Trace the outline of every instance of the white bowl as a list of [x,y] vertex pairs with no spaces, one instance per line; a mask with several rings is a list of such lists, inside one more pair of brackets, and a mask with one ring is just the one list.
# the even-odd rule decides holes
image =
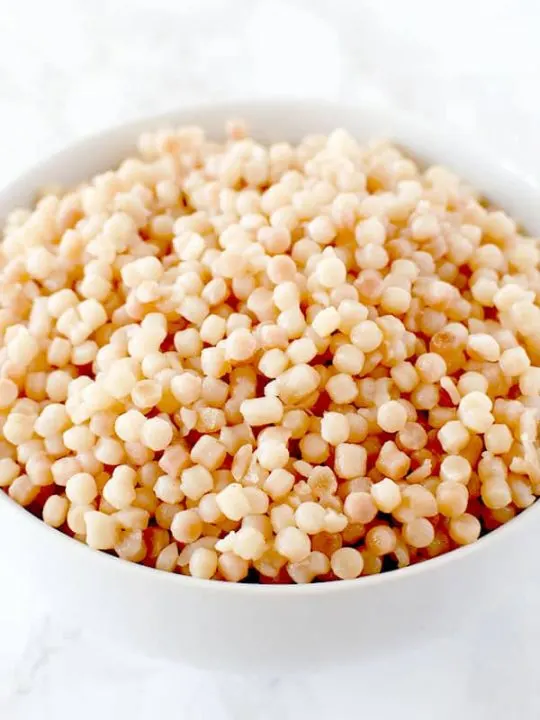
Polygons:
[[[520,583],[539,568],[537,545],[540,534],[540,504],[534,505],[511,522],[472,545],[412,567],[354,581],[298,586],[264,586],[197,580],[135,565],[87,548],[41,522],[0,492],[0,570],[24,577],[39,598],[44,598],[58,614],[103,637],[129,646],[141,653],[230,671],[263,669],[302,670],[309,666],[371,657],[376,653],[390,653],[397,645],[414,644],[450,633],[468,619],[481,618],[488,604],[503,593],[514,592],[518,611]],[[221,136],[226,118],[242,116],[247,120],[254,135],[261,140],[297,140],[307,132],[324,132],[343,126],[361,139],[388,135],[421,158],[448,165],[535,231],[538,198],[530,186],[496,162],[491,163],[454,136],[430,131],[409,119],[371,109],[304,101],[211,105],[186,109],[110,130],[81,142],[47,160],[0,192],[0,219],[16,206],[30,204],[38,187],[53,182],[73,184],[111,167],[130,153],[141,130],[172,124],[200,124],[213,136]]]

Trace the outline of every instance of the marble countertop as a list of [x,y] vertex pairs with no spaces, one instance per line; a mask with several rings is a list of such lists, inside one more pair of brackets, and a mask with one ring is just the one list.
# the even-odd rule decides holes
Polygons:
[[[354,100],[362,98],[421,115],[479,143],[538,184],[540,53],[536,38],[540,11],[533,0],[455,0],[446,8],[429,0],[188,0],[92,0],[19,0],[3,4],[0,28],[0,184],[72,140],[123,120],[190,102],[274,95]],[[104,646],[79,627],[66,627],[55,612],[0,578],[0,717],[4,720],[77,720],[160,717],[199,720],[343,719],[374,712],[378,718],[492,720],[536,720],[540,715],[540,696],[536,670],[540,625],[537,580],[516,592],[512,604],[493,602],[477,625],[452,638],[437,638],[424,649],[397,647],[393,658],[309,675],[249,677],[214,674],[141,659]]]

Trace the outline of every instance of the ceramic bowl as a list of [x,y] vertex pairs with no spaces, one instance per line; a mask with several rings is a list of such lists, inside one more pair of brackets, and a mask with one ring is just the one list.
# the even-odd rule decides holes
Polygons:
[[[135,565],[92,550],[49,527],[0,492],[0,571],[8,582],[10,572],[27,583],[38,601],[47,603],[59,616],[110,642],[126,644],[138,653],[225,670],[295,670],[392,653],[397,646],[416,644],[453,633],[466,622],[481,620],[486,607],[506,593],[513,593],[518,609],[520,580],[538,571],[540,554],[536,550],[540,537],[540,504],[533,505],[512,521],[473,544],[415,566],[357,580],[305,585],[258,585],[199,580]],[[82,141],[48,159],[0,191],[0,219],[15,207],[30,204],[38,187],[51,183],[72,184],[112,167],[133,150],[137,136],[143,131],[173,124],[198,124],[214,137],[222,135],[225,121],[232,117],[245,117],[254,136],[262,141],[299,140],[304,134],[344,127],[361,140],[379,136],[391,137],[418,158],[449,166],[534,231],[540,231],[538,197],[530,186],[495,159],[482,157],[468,141],[440,128],[435,131],[399,114],[361,106],[350,107],[319,102],[270,102],[192,107],[118,127]]]

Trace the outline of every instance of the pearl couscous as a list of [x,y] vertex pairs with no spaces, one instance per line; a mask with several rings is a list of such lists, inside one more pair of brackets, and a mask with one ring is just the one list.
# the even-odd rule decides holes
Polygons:
[[135,156],[74,189],[45,191],[33,210],[16,210],[7,218],[0,255],[0,488],[47,524],[94,548],[165,571],[209,579],[277,583],[351,579],[413,564],[470,543],[533,503],[540,492],[540,463],[536,446],[540,389],[540,247],[504,213],[489,206],[447,169],[435,166],[424,170],[389,142],[360,145],[344,131],[265,146],[248,137],[242,122],[233,122],[223,144],[206,138],[201,128],[187,127],[142,135]]

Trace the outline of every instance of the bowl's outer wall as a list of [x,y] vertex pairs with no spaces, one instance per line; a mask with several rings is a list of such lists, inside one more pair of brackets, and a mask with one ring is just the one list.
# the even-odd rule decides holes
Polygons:
[[[486,606],[503,600],[509,592],[518,595],[519,581],[538,569],[536,547],[540,519],[537,505],[474,546],[410,569],[357,581],[293,587],[233,586],[225,583],[198,581],[139,568],[92,551],[43,525],[0,493],[0,537],[4,550],[0,556],[2,573],[23,578],[37,598],[45,598],[55,612],[110,640],[127,644],[138,652],[220,669],[257,670],[263,668],[301,670],[312,664],[343,662],[353,658],[389,652],[397,646],[449,635],[468,619],[480,618]],[[36,189],[53,181],[73,185],[113,166],[132,152],[139,132],[166,125],[197,124],[206,128],[210,136],[222,136],[225,119],[241,116],[247,119],[256,138],[264,141],[297,140],[308,132],[325,132],[343,126],[360,139],[390,136],[419,157],[450,166],[534,231],[538,198],[532,188],[507,170],[464,148],[462,140],[427,130],[418,123],[363,107],[347,107],[317,102],[272,102],[206,106],[184,110],[108,131],[53,156],[0,192],[0,218],[4,218],[13,208],[31,203]]]

